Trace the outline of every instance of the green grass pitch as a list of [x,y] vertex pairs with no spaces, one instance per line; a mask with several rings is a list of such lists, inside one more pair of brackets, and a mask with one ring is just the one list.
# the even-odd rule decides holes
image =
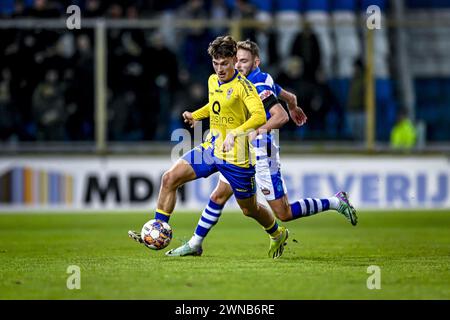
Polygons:
[[[276,300],[323,299],[450,299],[450,211],[413,211],[409,212],[360,212],[358,227],[352,227],[343,217],[331,212],[287,223],[291,233],[288,245],[282,258],[275,260],[267,258],[268,237],[255,221],[236,213],[224,212],[220,222],[209,235],[204,245],[203,257],[166,257],[163,251],[152,251],[127,238],[128,229],[138,229],[150,218],[149,214],[124,213],[48,214],[0,214],[0,299],[230,299],[272,299]],[[171,221],[175,236],[168,248],[178,246],[182,240],[190,237],[200,214],[176,212]],[[69,265],[78,265],[81,271],[81,290],[69,290],[66,286]],[[369,290],[366,285],[369,274],[366,269],[372,265],[379,266],[381,271],[381,290]]]

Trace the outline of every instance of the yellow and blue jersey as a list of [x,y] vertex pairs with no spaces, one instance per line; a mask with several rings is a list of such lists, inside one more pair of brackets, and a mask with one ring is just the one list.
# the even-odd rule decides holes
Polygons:
[[[211,75],[208,81],[209,101],[205,106],[193,113],[194,120],[201,120],[209,117],[210,121],[210,132],[203,146],[213,148],[215,157],[233,165],[244,168],[248,168],[255,163],[254,153],[247,137],[249,130],[254,130],[266,123],[266,114],[262,102],[254,85],[243,76],[236,70],[234,76],[228,81],[224,83],[219,82],[217,74]],[[236,136],[234,148],[226,153],[222,151],[222,146],[227,134],[231,132]]]

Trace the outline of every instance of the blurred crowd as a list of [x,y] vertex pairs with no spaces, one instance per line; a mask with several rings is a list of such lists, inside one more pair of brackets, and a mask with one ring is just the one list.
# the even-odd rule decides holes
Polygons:
[[[92,29],[83,28],[75,31],[42,29],[0,29],[0,129],[0,141],[88,141],[94,139],[94,34]],[[160,29],[109,29],[107,34],[108,106],[108,139],[115,141],[168,140],[173,129],[183,126],[180,115],[183,110],[193,110],[204,105],[207,100],[207,77],[213,71],[206,50],[209,42],[218,35],[226,34],[230,30],[219,28],[164,29],[163,25]],[[262,69],[272,74],[276,82],[297,94],[300,105],[308,116],[308,125],[298,130],[292,122],[282,132],[282,139],[349,139],[362,140],[364,135],[364,92],[363,63],[361,59],[355,59],[353,67],[353,76],[347,93],[346,106],[336,97],[322,68],[320,43],[312,28],[306,23],[287,49],[288,56],[282,59],[279,55],[277,39],[271,30],[266,30]],[[9,0],[11,10],[2,10],[4,18],[35,17],[46,18],[67,16],[65,10],[71,4],[79,4],[83,17],[107,17],[113,19],[166,18],[169,11],[168,24],[178,18],[196,19],[255,18],[257,11],[249,1],[237,0],[230,6],[230,1],[217,0],[161,1],[153,0],[119,1],[81,0],[77,1],[23,0]],[[244,29],[242,38],[258,41],[257,33],[262,30]]]

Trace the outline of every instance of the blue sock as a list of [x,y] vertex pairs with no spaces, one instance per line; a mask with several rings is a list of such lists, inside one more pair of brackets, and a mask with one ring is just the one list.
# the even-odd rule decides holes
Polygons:
[[291,208],[292,216],[292,220],[313,215],[322,212],[326,211],[330,209],[330,201],[327,199],[316,199],[308,198],[306,199],[302,199],[290,204]]
[[265,228],[265,230],[270,236],[274,238],[280,234],[279,227],[279,226],[276,220],[275,220],[272,226]]
[[193,245],[199,245],[207,235],[210,230],[218,221],[221,215],[224,205],[217,204],[210,199],[208,204],[203,211],[201,216],[199,220],[195,231],[194,238],[197,239]]
[[164,211],[160,209],[157,209],[155,212],[155,214],[154,219],[163,221],[167,223],[168,223],[170,218],[171,214]]

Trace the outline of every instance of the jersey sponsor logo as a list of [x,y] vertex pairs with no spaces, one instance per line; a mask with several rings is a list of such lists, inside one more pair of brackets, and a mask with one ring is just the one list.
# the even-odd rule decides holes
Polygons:
[[213,113],[217,115],[219,115],[221,110],[221,107],[219,102],[217,101],[216,100],[213,104],[212,109]]
[[235,120],[232,116],[220,116],[221,106],[219,102],[217,101],[215,101],[212,106],[212,112],[215,114],[210,117],[210,121],[215,124],[218,125],[224,125],[233,124]]
[[265,90],[263,91],[259,94],[259,95],[262,101],[264,101],[264,100],[274,94],[269,90]]
[[213,114],[210,118],[211,123],[215,124],[216,125],[221,126],[230,124],[230,125],[234,124],[235,119],[233,117],[229,116],[221,116],[218,114],[214,115]]

